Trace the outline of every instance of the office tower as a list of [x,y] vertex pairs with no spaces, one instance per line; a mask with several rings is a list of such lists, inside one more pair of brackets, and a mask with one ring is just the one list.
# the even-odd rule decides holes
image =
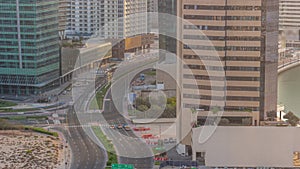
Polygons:
[[179,119],[178,137],[185,144],[191,144],[191,140],[189,136],[185,137],[191,130],[193,123],[193,115],[196,111],[196,116],[198,124],[203,125],[209,112],[218,114],[220,111],[224,110],[222,117],[228,120],[229,125],[260,125],[265,119],[269,112],[276,111],[277,97],[277,69],[278,47],[278,0],[200,0],[178,0],[178,16],[182,17],[185,21],[179,24],[178,30],[182,40],[178,49],[177,54],[184,61],[179,62],[179,67],[178,82],[182,88],[177,97],[178,107],[177,112]]
[[100,22],[100,15],[105,13],[100,13],[100,5],[102,1],[98,0],[85,0],[87,1],[79,0],[69,0],[68,13],[68,23],[66,33],[68,37],[89,37],[97,31],[101,27]]
[[[161,64],[165,64],[164,66],[172,67],[173,72],[175,73],[176,68],[176,64],[177,58],[176,60],[177,48],[177,38],[176,40],[177,34],[177,0],[161,0],[163,1],[158,1],[158,19],[159,47],[159,60]],[[168,79],[171,77],[170,76],[166,76],[166,73],[160,70],[157,70],[156,77],[158,83],[162,83],[164,84],[164,88],[168,90],[171,89],[176,89],[176,78],[172,79]],[[170,75],[170,71],[168,74]]]
[[[158,10],[159,14],[158,18],[159,30],[160,37],[159,35],[159,48],[163,53],[163,51],[172,53],[176,54],[177,50],[177,39],[176,41],[177,33],[177,25],[176,21],[177,13],[177,0],[166,0],[162,1],[158,1]],[[166,55],[165,53],[159,55],[165,59]]]
[[102,29],[103,31],[101,36],[105,39],[112,39],[125,38],[145,33],[147,33],[147,0],[122,0],[116,1],[104,0],[101,8],[101,13],[102,13],[101,17],[102,25],[104,26]]
[[64,39],[65,37],[65,31],[67,27],[68,11],[68,7],[70,3],[69,4],[68,0],[59,0],[59,6],[58,10],[59,14],[58,18],[59,20],[59,33],[60,39]]
[[158,0],[147,0],[147,7],[148,17],[147,15],[148,21],[148,27],[147,25],[148,32],[155,32],[158,28],[158,17],[156,13],[158,12]]
[[286,47],[291,47],[300,48],[300,27],[299,29],[300,21],[300,1],[298,0],[279,0],[279,31],[280,29],[282,35],[286,40]]
[[32,0],[28,1],[24,0],[8,0],[4,1],[0,1],[0,13],[0,94],[23,95],[38,94],[55,86],[56,85],[56,81],[59,77],[59,67],[58,24],[58,0]]
[[148,12],[158,12],[158,1],[156,0],[147,0],[147,8]]
[[117,0],[119,1],[111,0],[90,0],[86,1],[78,0],[71,0],[69,8],[69,12],[70,16],[68,20],[68,24],[67,33],[69,37],[79,36],[89,37],[94,34],[98,35],[104,39],[115,39],[128,37],[146,32],[147,30],[147,0]]
[[101,8],[100,10],[102,15],[101,16],[101,23],[100,36],[104,38],[105,39],[114,39],[123,38],[124,34],[124,27],[125,27],[123,22],[124,20],[124,12],[125,14],[124,5],[124,0],[115,1],[103,0],[101,4]]

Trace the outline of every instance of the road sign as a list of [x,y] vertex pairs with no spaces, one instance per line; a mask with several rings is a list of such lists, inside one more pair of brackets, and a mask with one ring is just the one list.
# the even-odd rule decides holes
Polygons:
[[112,164],[112,169],[134,169],[134,166],[131,164]]

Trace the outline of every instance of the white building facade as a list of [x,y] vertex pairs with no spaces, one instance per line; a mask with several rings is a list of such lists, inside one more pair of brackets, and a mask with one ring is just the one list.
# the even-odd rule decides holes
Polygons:
[[69,0],[68,10],[68,14],[66,34],[70,36],[70,35],[75,36],[90,36],[100,28],[100,20],[101,10],[100,12],[101,1],[99,0]]
[[69,35],[82,36],[90,36],[94,34],[97,34],[105,39],[115,39],[124,38],[143,33],[146,33],[147,29],[147,0],[70,0],[69,10],[69,14],[67,32]]

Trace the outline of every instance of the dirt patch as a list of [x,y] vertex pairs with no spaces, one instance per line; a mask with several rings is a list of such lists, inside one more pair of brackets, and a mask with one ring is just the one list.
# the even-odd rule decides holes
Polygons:
[[57,168],[62,163],[63,153],[63,146],[62,142],[58,139],[54,137],[36,133],[32,132],[10,131],[0,131],[0,169],[30,169],[34,168],[41,169],[48,169]]

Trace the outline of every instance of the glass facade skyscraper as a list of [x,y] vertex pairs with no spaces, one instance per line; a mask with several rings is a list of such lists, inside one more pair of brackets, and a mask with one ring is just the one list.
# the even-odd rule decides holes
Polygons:
[[58,19],[58,0],[0,0],[0,94],[27,95],[34,94],[38,94],[50,88],[55,86],[55,80],[58,80],[59,76],[59,52]]
[[[176,19],[177,15],[177,0],[166,0],[162,1],[158,1],[158,11],[160,14],[158,20],[160,37],[159,35],[159,49],[161,50],[160,54],[160,58],[164,60],[166,56],[165,52],[169,52],[175,54],[176,54],[177,40],[173,37],[177,37],[177,23]],[[174,16],[171,19],[170,16]]]

